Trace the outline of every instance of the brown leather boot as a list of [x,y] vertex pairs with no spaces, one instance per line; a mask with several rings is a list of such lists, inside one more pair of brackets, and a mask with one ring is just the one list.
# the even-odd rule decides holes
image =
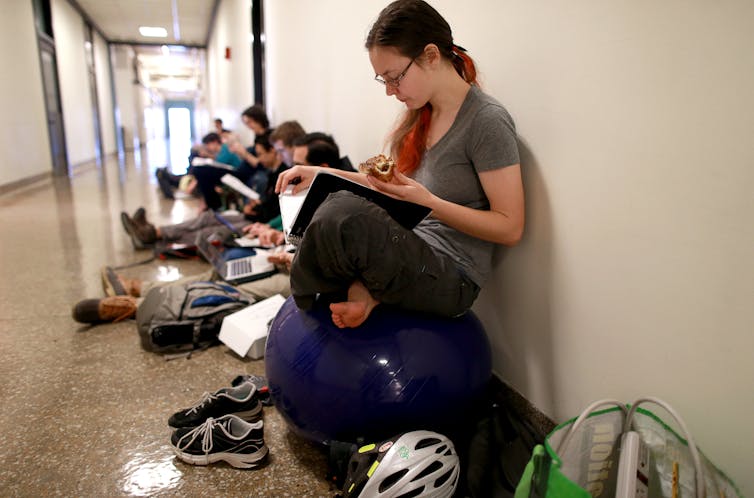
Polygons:
[[72,311],[73,319],[81,323],[89,323],[118,322],[135,316],[137,309],[137,298],[130,296],[110,296],[100,299],[86,299],[79,302],[75,305]]
[[145,212],[141,209],[134,213],[135,219],[124,212],[121,213],[121,221],[124,228],[131,238],[135,248],[141,249],[154,244],[157,239],[156,227],[147,221]]

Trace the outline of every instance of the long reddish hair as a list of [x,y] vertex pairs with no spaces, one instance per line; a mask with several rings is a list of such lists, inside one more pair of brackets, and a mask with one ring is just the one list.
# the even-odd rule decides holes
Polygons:
[[[432,110],[431,104],[427,103],[421,109],[405,112],[397,127],[390,135],[391,153],[396,160],[396,166],[403,174],[408,174],[414,171],[420,165],[426,146]],[[477,86],[475,63],[460,47],[454,47],[454,57],[453,62],[457,72],[469,83]]]
[[[467,82],[477,86],[477,71],[474,63],[463,48],[454,44],[451,29],[446,20],[431,6],[423,0],[396,0],[383,9],[370,30],[365,45],[367,49],[377,46],[394,48],[403,55],[416,59],[422,54],[426,46],[431,43],[437,45],[442,58],[450,61],[460,76]],[[398,170],[406,174],[413,172],[420,164],[425,150],[432,112],[431,104],[427,103],[420,109],[406,111],[400,118],[396,127],[388,138],[391,154],[395,160]]]

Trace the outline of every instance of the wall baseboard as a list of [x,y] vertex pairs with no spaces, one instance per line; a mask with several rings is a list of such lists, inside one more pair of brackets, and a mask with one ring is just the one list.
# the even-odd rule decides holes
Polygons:
[[519,418],[527,423],[541,434],[545,435],[550,433],[557,425],[553,420],[538,409],[527,399],[520,393],[511,386],[503,381],[494,373],[490,389],[492,397],[498,402],[503,404],[514,412]]
[[52,172],[50,171],[25,178],[11,182],[6,184],[0,185],[0,195],[2,195],[18,190],[44,180],[52,179]]
[[71,166],[70,171],[71,176],[76,176],[90,170],[95,169],[99,167],[99,165],[96,160],[90,160],[88,161],[81,162]]

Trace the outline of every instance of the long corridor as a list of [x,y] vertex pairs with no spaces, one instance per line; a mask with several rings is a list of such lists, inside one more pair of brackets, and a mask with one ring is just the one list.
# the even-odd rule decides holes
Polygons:
[[[134,320],[91,327],[76,323],[71,317],[71,308],[79,299],[103,296],[99,273],[103,265],[119,266],[146,260],[152,252],[134,250],[120,223],[119,214],[144,205],[151,220],[159,225],[181,221],[196,215],[197,205],[194,199],[169,201],[160,197],[153,171],[167,161],[159,146],[106,160],[105,165],[82,168],[71,178],[46,179],[0,196],[0,334],[2,414],[0,421],[0,496],[63,496],[100,497],[123,496],[232,496],[277,497],[331,496],[337,491],[325,481],[326,455],[290,432],[274,407],[264,408],[265,439],[270,451],[268,463],[259,469],[237,470],[223,463],[197,468],[177,460],[170,449],[167,419],[172,413],[197,401],[203,393],[228,386],[235,376],[246,373],[264,376],[264,361],[242,360],[222,344],[188,358],[166,361],[162,356],[141,350]],[[169,280],[205,270],[204,261],[158,260],[124,270],[128,277]]]

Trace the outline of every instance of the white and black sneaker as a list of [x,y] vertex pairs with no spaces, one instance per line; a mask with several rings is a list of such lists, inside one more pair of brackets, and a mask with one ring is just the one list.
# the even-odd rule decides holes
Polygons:
[[195,465],[206,465],[223,460],[232,466],[238,468],[251,468],[260,465],[268,453],[268,448],[265,444],[263,433],[263,420],[251,424],[234,415],[226,415],[217,419],[209,418],[201,425],[192,429],[186,428],[177,429],[171,436],[171,444],[177,457],[187,463]]
[[234,387],[224,388],[212,393],[204,393],[201,399],[193,406],[174,413],[168,420],[168,425],[173,429],[195,427],[203,423],[210,417],[217,419],[225,415],[233,415],[250,422],[256,421],[261,417],[262,405],[256,386],[250,382],[244,382]]

